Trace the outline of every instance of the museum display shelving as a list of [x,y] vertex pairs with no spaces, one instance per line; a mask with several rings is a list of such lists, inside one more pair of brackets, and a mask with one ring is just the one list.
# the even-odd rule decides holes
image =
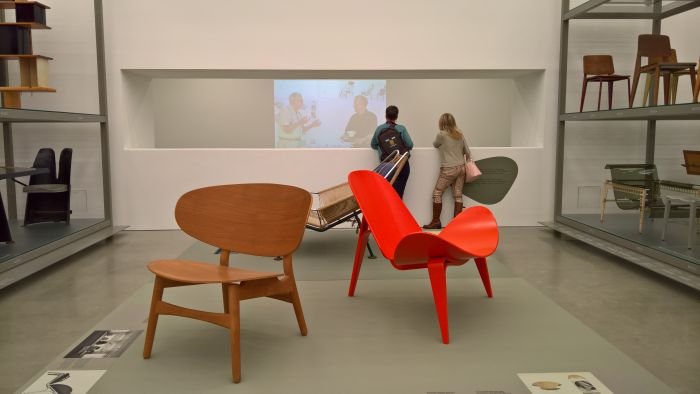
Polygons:
[[[567,77],[570,21],[588,19],[614,20],[637,19],[652,21],[651,34],[661,34],[661,20],[700,7],[700,0],[590,0],[570,9],[570,0],[562,0],[561,26],[559,90],[555,193],[555,213],[554,222],[551,227],[569,226],[579,232],[594,236],[610,244],[617,245],[666,263],[667,268],[657,269],[650,265],[645,268],[659,272],[669,269],[678,269],[683,271],[678,275],[692,275],[700,272],[700,265],[686,255],[662,248],[645,245],[642,239],[638,240],[610,229],[605,229],[563,213],[564,177],[565,142],[567,122],[612,121],[646,121],[645,153],[645,163],[653,164],[656,144],[657,121],[686,120],[700,120],[700,104],[695,103],[660,106],[638,107],[600,111],[566,113]],[[577,127],[576,132],[585,132],[585,128]],[[624,253],[619,253],[621,257],[625,258]],[[664,275],[670,277],[675,275]]]
[[[2,124],[4,155],[4,165],[8,167],[14,166],[13,123],[92,123],[98,125],[100,146],[104,217],[96,219],[77,231],[69,232],[60,238],[22,252],[0,264],[0,288],[7,286],[29,275],[104,239],[108,238],[123,228],[113,226],[112,219],[109,156],[109,133],[107,119],[107,101],[102,0],[94,0],[94,17],[99,106],[99,114],[66,112],[15,108],[0,108],[0,120]],[[30,29],[47,28],[40,12],[49,8],[38,2],[22,2],[0,1],[0,26],[17,26]],[[30,54],[23,55],[13,54],[0,55],[0,91],[52,91],[49,87],[35,86],[6,87],[9,78],[7,64],[8,60],[34,60],[38,59],[51,60],[48,57]],[[6,23],[3,11],[25,5],[32,5],[36,7],[27,18],[38,17],[41,21],[30,21]],[[10,221],[17,220],[16,193],[14,182],[7,181],[7,210]]]

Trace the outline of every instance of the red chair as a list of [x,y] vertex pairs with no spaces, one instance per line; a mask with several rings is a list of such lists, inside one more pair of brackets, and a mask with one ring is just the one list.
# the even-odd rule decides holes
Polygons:
[[448,266],[464,265],[469,259],[474,258],[488,297],[492,297],[492,292],[486,259],[495,251],[498,243],[498,228],[494,217],[488,209],[481,206],[471,207],[465,210],[452,220],[438,235],[423,231],[390,184],[382,176],[370,171],[363,170],[350,173],[349,184],[363,213],[348,295],[354,295],[368,237],[372,232],[382,253],[397,270],[428,269],[443,342],[449,344],[449,331],[446,286],[446,270]]

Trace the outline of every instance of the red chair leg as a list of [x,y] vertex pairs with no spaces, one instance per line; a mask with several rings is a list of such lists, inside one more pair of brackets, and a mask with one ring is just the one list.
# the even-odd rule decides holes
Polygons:
[[598,100],[597,110],[600,111],[601,96],[602,92],[602,79],[599,83]]
[[356,251],[350,283],[348,294],[350,297],[354,296],[356,286],[359,276],[359,274],[364,255],[364,251],[368,243],[368,239],[370,234],[369,228],[366,219],[365,221],[364,217],[360,225],[360,230],[358,236],[358,242],[356,247]]
[[609,81],[608,84],[608,109],[610,110],[612,109],[613,93],[614,85],[613,81]]
[[449,344],[449,335],[448,312],[447,300],[446,277],[446,268],[444,260],[436,260],[428,263],[428,270],[435,304],[443,343],[445,344]]
[[584,105],[588,82],[586,77],[584,74],[584,77],[582,85],[582,89],[580,107],[580,112],[584,111],[583,110]]
[[487,294],[489,298],[493,297],[492,289],[486,259],[484,258],[475,258],[475,263],[479,272],[481,279]]

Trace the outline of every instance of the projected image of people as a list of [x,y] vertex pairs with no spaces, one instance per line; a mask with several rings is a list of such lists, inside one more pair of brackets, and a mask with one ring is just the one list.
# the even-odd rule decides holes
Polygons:
[[353,147],[368,147],[373,134],[378,124],[378,119],[375,113],[368,110],[368,97],[361,95],[357,95],[354,100],[354,109],[355,113],[351,116],[345,128],[345,133],[342,137],[343,141],[350,142]]
[[384,109],[385,104],[386,80],[275,80],[274,87],[275,144],[276,148],[290,148],[367,147],[372,134],[378,123],[375,113]]
[[302,147],[304,134],[313,128],[321,125],[321,121],[316,117],[315,104],[313,104],[310,115],[307,115],[304,104],[304,99],[301,93],[295,91],[289,95],[289,105],[283,109],[277,116],[277,120],[280,126],[277,143],[277,147],[284,148],[295,148]]

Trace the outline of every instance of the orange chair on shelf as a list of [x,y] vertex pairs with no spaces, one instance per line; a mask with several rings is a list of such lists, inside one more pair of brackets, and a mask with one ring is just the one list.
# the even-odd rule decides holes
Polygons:
[[370,171],[363,170],[350,173],[349,184],[363,213],[348,295],[354,295],[368,237],[372,233],[382,253],[397,270],[427,269],[429,275],[443,343],[449,344],[449,333],[446,282],[446,270],[448,266],[463,265],[473,257],[488,297],[492,297],[492,292],[486,258],[494,252],[498,243],[498,228],[494,216],[487,208],[480,206],[467,208],[450,222],[438,235],[423,231],[390,184],[381,176]]
[[[671,47],[669,37],[664,35],[655,35],[643,34],[638,37],[638,48],[633,79],[630,102],[630,108],[632,107],[640,76],[643,73],[648,74],[653,85],[650,102],[650,106],[656,106],[658,102],[659,80],[663,76],[668,83],[664,83],[664,104],[669,104],[670,81],[673,75],[680,75],[685,72],[689,73],[691,82],[691,91],[696,85],[695,63],[686,63],[672,62],[673,50]],[[648,61],[647,65],[641,66],[641,57],[647,57]]]
[[603,82],[607,82],[608,94],[608,109],[612,109],[613,87],[613,82],[627,80],[627,96],[629,101],[630,81],[630,75],[616,75],[612,56],[608,55],[587,55],[583,57],[583,67],[584,73],[581,98],[580,107],[580,112],[583,111],[588,82],[599,82],[598,103],[597,110],[600,110],[601,95]]
[[[229,329],[233,382],[238,383],[241,379],[240,350],[240,301],[260,297],[268,297],[292,303],[302,337],[308,333],[292,269],[292,255],[301,242],[311,203],[311,193],[296,187],[271,184],[240,184],[208,187],[188,192],[178,200],[175,210],[175,217],[180,228],[189,235],[203,242],[221,248],[220,265],[184,260],[160,260],[151,262],[147,268],[156,275],[143,353],[144,358],[150,358],[159,315],[174,315],[206,321]],[[223,295],[223,313],[196,310],[174,305],[161,300],[165,288],[201,284],[221,284]],[[231,252],[270,257],[283,256],[283,272],[261,272],[229,267],[229,256]]]

